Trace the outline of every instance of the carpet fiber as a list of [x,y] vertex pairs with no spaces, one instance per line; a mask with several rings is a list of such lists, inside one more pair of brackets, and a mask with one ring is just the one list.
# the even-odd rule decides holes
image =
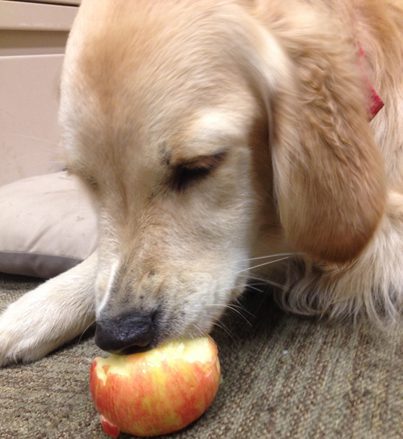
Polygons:
[[[226,316],[223,323],[224,328],[218,328],[213,335],[219,346],[223,375],[223,381],[216,400],[210,410],[198,421],[184,431],[170,437],[181,439],[257,438],[366,438],[403,438],[403,347],[397,331],[386,338],[371,332],[364,324],[355,329],[348,325],[337,325],[289,316],[276,309],[268,294],[255,291],[245,295],[243,317],[236,313]],[[94,344],[90,333],[42,360],[30,365],[17,365],[0,370],[0,439],[45,438],[104,438],[88,394],[88,372],[92,358],[101,353]],[[2,275],[0,279],[0,309],[37,284],[32,280]]]

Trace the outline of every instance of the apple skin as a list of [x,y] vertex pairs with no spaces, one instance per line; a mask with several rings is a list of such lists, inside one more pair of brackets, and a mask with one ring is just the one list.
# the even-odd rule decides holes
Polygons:
[[112,437],[112,438],[116,438],[120,435],[120,431],[119,427],[113,424],[106,418],[102,415],[100,415],[100,422],[104,433]]
[[101,417],[101,423],[105,433],[116,438],[122,432],[142,437],[168,434],[184,428],[202,415],[214,400],[220,383],[220,367],[217,346],[209,336],[196,339],[171,341],[149,351],[125,356],[113,355],[106,358],[95,357],[90,370],[90,390],[95,406]]

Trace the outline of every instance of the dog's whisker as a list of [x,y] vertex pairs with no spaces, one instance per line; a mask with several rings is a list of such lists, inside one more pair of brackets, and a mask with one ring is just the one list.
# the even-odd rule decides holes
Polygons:
[[[229,305],[223,304],[207,304],[204,306],[211,307],[224,308],[233,311],[238,315],[242,317],[248,324],[248,325],[252,326],[251,322],[244,316],[240,310],[243,310],[243,308],[239,306],[238,305],[239,310],[238,308],[232,304],[227,304]],[[249,313],[249,314],[253,315],[250,313]]]
[[258,281],[262,284],[266,284],[269,280],[265,278],[263,278],[251,275],[247,275],[245,279],[247,280],[251,280]]
[[[246,285],[245,286],[246,289],[254,285],[263,286],[272,286],[280,289],[284,289],[285,286],[282,284],[272,280],[271,279],[263,278],[246,273],[244,276],[243,281]],[[251,283],[250,281],[259,281],[257,282]]]
[[254,285],[272,285],[277,286],[283,288],[285,284],[281,284],[270,279],[264,278],[259,277],[250,275],[246,278],[247,280],[247,285],[251,285],[249,281],[258,281],[254,283],[256,284]]
[[195,328],[197,332],[192,338],[197,338],[198,336],[203,334],[203,332],[199,325],[195,322],[194,321],[193,325]]
[[239,271],[237,274],[251,270],[261,267],[269,265],[280,262],[284,260],[289,259],[289,256],[287,256],[271,261],[270,261],[247,268]]
[[254,318],[255,316],[255,314],[251,313],[248,309],[241,305],[233,304],[232,305],[232,306],[236,306],[240,311],[240,312],[248,314],[249,316]]
[[253,289],[251,290],[257,291],[261,293],[265,293],[265,291],[263,290],[250,285],[248,285],[248,288]]
[[83,336],[88,329],[94,324],[95,324],[96,320],[95,318],[93,321],[91,321],[89,325],[83,330],[78,339],[77,343],[78,345],[81,341]]
[[[273,286],[277,288],[283,289],[284,287],[285,286],[281,284],[274,281],[268,280],[263,281],[265,282],[260,283],[260,285],[265,284],[263,285],[268,285]],[[247,286],[247,287],[254,284],[252,284],[248,283]]]
[[212,325],[222,330],[230,337],[232,341],[235,341],[235,339],[233,335],[225,325],[220,321],[215,321]]
[[298,253],[273,253],[275,254],[270,254],[262,256],[249,258],[241,259],[237,261],[239,262],[243,262],[248,261],[265,259],[269,258],[278,257],[291,256],[298,255]]
[[[256,317],[254,313],[250,312],[245,306],[235,303],[233,303],[232,306],[235,306],[243,312],[247,313],[249,316],[254,318]],[[239,299],[236,299],[236,302],[240,303]]]

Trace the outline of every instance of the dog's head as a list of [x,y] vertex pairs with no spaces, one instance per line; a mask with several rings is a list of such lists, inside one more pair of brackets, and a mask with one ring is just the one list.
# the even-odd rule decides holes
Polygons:
[[69,41],[63,75],[60,114],[70,169],[83,179],[94,196],[99,210],[99,258],[96,286],[98,343],[107,350],[154,345],[167,337],[208,333],[229,302],[244,290],[252,249],[270,226],[296,250],[321,260],[343,261],[356,257],[372,236],[382,214],[384,202],[383,168],[367,122],[365,95],[354,57],[339,40],[334,46],[310,24],[296,33],[285,26],[284,17],[247,9],[236,2],[150,1],[83,1]]

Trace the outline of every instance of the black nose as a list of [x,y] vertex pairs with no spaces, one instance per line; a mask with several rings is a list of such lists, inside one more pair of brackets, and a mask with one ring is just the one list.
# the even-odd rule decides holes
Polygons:
[[128,354],[144,350],[151,347],[151,344],[155,336],[155,328],[153,314],[143,313],[129,313],[110,319],[101,319],[96,322],[95,343],[102,349],[109,352],[114,353]]

